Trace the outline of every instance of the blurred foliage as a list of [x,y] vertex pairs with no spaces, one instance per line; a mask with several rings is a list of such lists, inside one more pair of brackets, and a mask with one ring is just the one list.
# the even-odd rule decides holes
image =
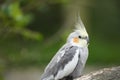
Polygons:
[[[63,10],[68,4],[72,3],[72,0],[2,0],[4,1],[0,1],[0,38],[1,36],[0,43],[0,80],[2,80],[2,73],[7,69],[15,67],[36,66],[41,66],[46,65],[57,51],[65,42],[65,38],[68,34],[70,30],[66,30],[66,32],[59,35],[59,36],[55,34],[60,30],[61,26],[65,23],[65,19],[64,10]],[[90,40],[89,51],[90,51],[89,58],[87,63],[90,64],[95,64],[93,65],[102,64],[107,65],[112,64],[119,65],[120,59],[119,60],[120,54],[120,41],[119,43],[120,37],[120,26],[120,22],[119,24],[120,18],[120,12],[119,7],[118,0],[91,0],[91,2],[87,1],[86,5],[79,5],[84,9],[86,9],[89,15],[90,19],[90,25],[86,25],[90,36]],[[55,36],[57,37],[52,37]]]
[[[30,1],[26,0],[25,1],[23,0],[9,1],[7,0],[3,2],[2,3],[0,11],[0,18],[1,22],[0,26],[1,34],[4,34],[1,32],[5,32],[19,34],[26,38],[36,39],[37,40],[41,40],[43,36],[42,35],[40,32],[35,32],[32,30],[28,30],[30,29],[26,28],[30,23],[33,19],[33,18],[35,15],[36,14],[31,12],[32,10],[36,11],[43,10],[45,11],[45,7],[47,6],[46,3],[51,3],[53,4],[58,3],[64,3],[68,1],[66,0],[56,0],[58,1],[52,0],[48,1],[38,0],[35,1],[31,0]],[[51,2],[55,2],[53,3]],[[47,8],[49,8],[48,6]]]
[[2,32],[6,32],[7,33],[8,31],[8,35],[10,33],[19,34],[27,38],[32,38],[37,40],[41,40],[42,38],[42,34],[32,31],[31,31],[27,29],[26,30],[26,26],[30,23],[32,19],[32,15],[23,12],[21,7],[20,6],[20,2],[18,1],[14,1],[16,2],[10,3],[8,4],[7,2],[2,5],[1,6],[1,11],[0,9],[1,15],[0,14],[1,23],[0,28],[1,30],[1,34],[3,34]]
[[92,0],[94,1],[94,5],[90,8],[90,13],[88,14],[90,14],[92,18],[91,19],[91,36],[90,34],[91,43],[90,43],[91,45],[89,46],[90,50],[89,62],[95,64],[103,64],[104,62],[104,65],[108,65],[113,64],[120,65],[120,58],[119,60],[120,54],[120,49],[119,51],[120,45],[120,37],[117,36],[120,36],[120,30],[119,32],[120,26],[119,28],[120,24],[119,22],[120,20],[120,11],[119,9],[120,5],[118,5],[119,1],[117,0],[100,0],[102,1],[96,0]]
[[[68,0],[14,0],[8,1],[10,0],[3,0],[5,1],[0,1],[0,38],[1,36],[0,43],[0,80],[3,80],[3,74],[5,70],[14,67],[19,67],[32,65],[34,66],[43,65],[44,62],[46,63],[48,61],[44,61],[44,57],[44,54],[40,54],[42,53],[46,53],[44,52],[46,48],[43,43],[43,38],[45,41],[45,38],[49,37],[57,31],[56,29],[58,29],[56,26],[60,27],[62,22],[61,19],[61,10],[62,5],[63,5],[67,4]],[[55,28],[50,30],[51,26]],[[49,44],[49,48],[51,47]],[[52,15],[55,14],[57,15]],[[48,45],[47,46],[48,48]]]
[[[19,59],[22,60],[22,58],[24,58],[25,57],[25,59],[28,59],[25,57],[25,54],[21,58],[19,53],[23,51],[24,52],[24,50],[25,50],[25,53],[28,53],[26,52],[27,50],[26,49],[23,49],[23,50],[19,48],[22,48],[25,47],[24,45],[29,45],[29,46],[26,46],[27,49],[30,45],[32,45],[39,42],[41,44],[42,41],[43,39],[43,37],[46,37],[47,36],[48,37],[49,34],[51,34],[51,33],[54,34],[53,32],[55,32],[56,29],[58,28],[56,26],[58,26],[59,28],[60,24],[62,23],[60,21],[58,21],[61,16],[60,10],[61,10],[61,5],[65,5],[68,2],[68,0],[35,0],[35,1],[34,0],[16,0],[15,1],[14,0],[13,1],[11,0],[10,2],[9,0],[2,1],[0,2],[1,5],[0,5],[0,21],[1,21],[1,24],[0,24],[0,37],[1,37],[0,44],[1,44],[1,48],[0,49],[2,50],[0,52],[1,53],[1,56],[3,56],[1,57],[1,61],[3,61],[4,62],[4,59],[5,59],[5,62],[9,63],[9,64],[14,64],[14,61],[16,61],[16,63],[18,63],[19,64],[18,60],[19,61]],[[53,26],[55,29],[49,30],[51,28],[47,26]],[[56,15],[54,16],[53,13],[55,13],[56,12],[58,15]],[[56,16],[60,15],[58,18]],[[54,21],[52,21],[53,19],[56,19]],[[46,20],[47,20],[47,25],[46,25]],[[48,18],[50,18],[49,20],[47,20]],[[56,20],[56,24],[54,22]],[[51,17],[48,17],[48,16],[51,16]],[[52,17],[55,17],[52,19]],[[51,22],[50,22],[50,19],[51,19]],[[42,22],[42,21],[45,21],[45,22]],[[53,31],[53,32],[50,32],[50,31]],[[2,57],[5,57],[5,58],[2,58]],[[39,20],[41,20],[40,22]],[[26,42],[28,42],[27,44]],[[33,46],[31,46],[33,48]],[[6,47],[6,50],[5,50]],[[33,57],[33,56],[30,56]]]

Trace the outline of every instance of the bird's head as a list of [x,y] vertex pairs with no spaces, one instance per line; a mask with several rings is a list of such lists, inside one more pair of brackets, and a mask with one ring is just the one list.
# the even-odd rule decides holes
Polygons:
[[81,20],[80,17],[79,17],[77,22],[75,26],[77,28],[74,30],[75,31],[71,33],[68,37],[67,41],[68,43],[72,43],[74,45],[81,46],[79,47],[84,47],[88,45],[89,41],[89,37],[87,32],[84,26],[84,25]]

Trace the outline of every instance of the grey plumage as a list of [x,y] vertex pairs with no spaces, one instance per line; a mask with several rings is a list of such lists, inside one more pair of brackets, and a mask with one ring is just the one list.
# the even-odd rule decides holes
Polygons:
[[[55,79],[54,75],[55,77],[60,69],[61,70],[64,69],[65,65],[70,61],[71,61],[71,60],[75,54],[75,52],[78,48],[79,50],[79,56],[78,54],[79,59],[77,65],[72,73],[67,76],[73,76],[71,77],[75,78],[80,76],[85,64],[86,60],[88,56],[86,53],[88,53],[88,51],[87,47],[85,48],[80,48],[76,46],[73,46],[69,44],[67,44],[63,46],[54,57],[51,61],[46,68],[44,73],[41,78],[41,80],[55,80],[54,77]],[[57,61],[58,56],[61,56],[62,59],[58,62]],[[82,51],[84,55],[85,53],[85,59],[84,56],[81,55],[82,53]],[[65,53],[61,53],[64,49],[65,51]],[[63,78],[66,77],[65,75]],[[47,79],[50,78],[51,77],[51,79]],[[81,58],[82,57],[84,58]]]
[[[55,57],[52,59],[52,61],[48,64],[48,66],[46,67],[45,72],[42,76],[41,80],[42,80],[42,78],[44,78],[44,77],[49,77],[50,75],[56,76],[58,72],[58,70],[61,70],[64,69],[65,66],[68,62],[71,61],[71,59],[73,58],[74,55],[77,48],[78,49],[78,47],[77,46],[73,46],[71,45],[71,46],[68,46],[69,44],[64,46],[64,45],[62,49],[60,49],[60,51],[58,51],[58,53],[55,55]],[[60,59],[59,61],[57,61],[58,59],[57,60],[58,56],[61,56],[62,59]],[[65,50],[65,52],[61,53],[64,50]],[[65,53],[65,54],[64,53]],[[64,54],[64,55],[63,54]],[[53,77],[54,78],[54,77]],[[44,80],[44,79],[43,80]]]
[[68,36],[66,44],[60,49],[52,59],[45,69],[43,74],[42,75],[40,80],[73,80],[73,79],[78,77],[81,76],[82,73],[81,73],[85,65],[86,61],[88,57],[88,42],[89,38],[85,28],[80,18],[80,16],[76,25],[76,27],[77,29]]

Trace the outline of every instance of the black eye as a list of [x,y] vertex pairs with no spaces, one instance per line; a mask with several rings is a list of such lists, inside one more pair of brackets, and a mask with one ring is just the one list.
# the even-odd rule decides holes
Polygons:
[[83,37],[79,36],[77,37],[81,38]]

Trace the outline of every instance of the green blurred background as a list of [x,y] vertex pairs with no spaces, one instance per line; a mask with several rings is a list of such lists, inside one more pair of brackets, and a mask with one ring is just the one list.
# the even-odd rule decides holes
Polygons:
[[[0,3],[0,80],[13,80],[8,77],[10,70],[18,68],[27,69],[30,67],[38,67],[41,72],[43,69],[47,64],[60,47],[64,44],[69,33],[73,31],[75,22],[76,13],[80,10],[80,15],[85,25],[90,37],[89,53],[89,57],[87,63],[87,65],[98,66],[104,66],[113,65],[117,66],[120,65],[120,9],[119,0],[1,0]],[[20,80],[22,79],[18,79],[14,78],[14,80]],[[6,74],[7,76],[9,79],[6,78]],[[24,79],[27,80],[29,79]]]

